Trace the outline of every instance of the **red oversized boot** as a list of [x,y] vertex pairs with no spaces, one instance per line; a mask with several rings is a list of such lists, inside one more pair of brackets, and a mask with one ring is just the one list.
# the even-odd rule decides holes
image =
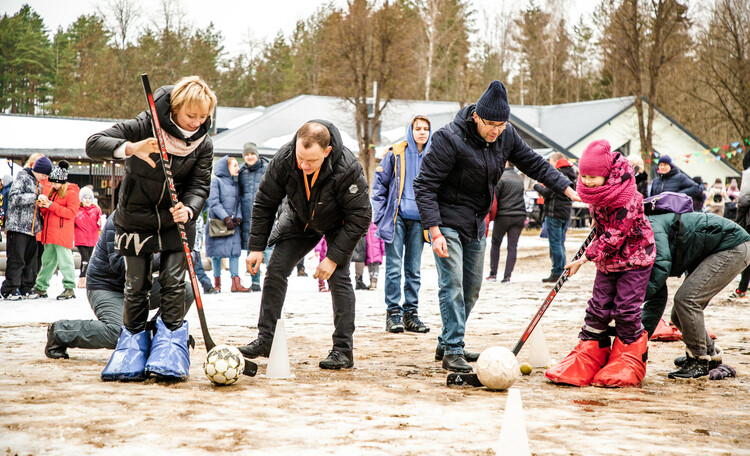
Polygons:
[[242,285],[239,276],[233,276],[232,279],[231,292],[240,292],[244,293],[250,291],[250,289],[243,286]]
[[221,290],[221,277],[214,277],[214,287],[219,293]]
[[634,342],[630,344],[626,344],[621,341],[618,336],[615,340],[609,360],[606,366],[599,371],[591,382],[592,385],[603,387],[638,387],[645,376],[646,372],[646,363],[648,352],[648,334],[644,331],[640,337]]
[[[569,355],[559,363],[546,371],[545,376],[553,382],[567,384],[577,386],[588,386],[596,374],[607,362],[610,352],[610,346],[601,347],[599,340],[581,340]],[[609,341],[602,341],[603,344]]]

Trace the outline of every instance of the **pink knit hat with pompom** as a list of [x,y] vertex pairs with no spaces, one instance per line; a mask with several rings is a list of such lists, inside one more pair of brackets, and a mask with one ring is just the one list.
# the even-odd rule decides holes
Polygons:
[[613,164],[613,159],[614,155],[611,151],[610,143],[606,140],[596,140],[589,144],[581,156],[578,166],[580,175],[599,176],[608,177]]

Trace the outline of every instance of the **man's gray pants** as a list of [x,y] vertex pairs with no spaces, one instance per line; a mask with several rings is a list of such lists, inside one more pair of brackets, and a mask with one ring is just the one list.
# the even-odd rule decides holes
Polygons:
[[731,282],[750,264],[750,240],[733,248],[712,254],[703,260],[693,272],[686,277],[683,283],[674,295],[674,303],[671,315],[671,320],[682,333],[684,343],[689,354],[693,357],[705,357],[714,354],[714,342],[706,331],[703,311],[711,299]]

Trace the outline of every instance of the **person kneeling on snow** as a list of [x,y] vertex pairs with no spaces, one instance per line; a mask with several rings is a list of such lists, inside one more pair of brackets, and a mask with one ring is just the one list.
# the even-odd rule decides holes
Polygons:
[[675,294],[671,320],[682,333],[682,339],[686,345],[686,355],[675,359],[676,370],[668,374],[668,378],[696,378],[708,375],[714,380],[735,375],[734,369],[722,363],[722,351],[706,331],[703,311],[711,299],[727,285],[750,264],[750,235],[739,225],[721,216],[710,213],[693,212],[681,214],[670,213],[648,216],[654,231],[657,249],[656,261],[650,277],[641,317],[648,335],[652,335],[666,307],[668,292],[666,281],[669,276],[678,277],[687,272],[687,276]]
[[[565,266],[572,277],[586,260],[596,263],[597,270],[592,297],[589,301],[579,343],[563,361],[546,371],[545,376],[554,382],[582,386],[626,387],[639,386],[646,373],[647,346],[648,336],[642,325],[640,307],[645,295],[649,276],[656,256],[653,232],[644,212],[641,194],[637,192],[633,168],[621,154],[612,151],[607,140],[591,142],[580,158],[577,190],[582,201],[587,203],[595,223],[595,236],[582,258]],[[607,326],[613,319],[616,324],[616,338],[611,349]]]
[[[195,236],[195,221],[204,206],[209,193],[213,156],[213,145],[208,133],[217,99],[215,95],[205,82],[195,75],[181,79],[175,86],[160,87],[154,94],[154,103],[168,155],[174,187],[169,188],[163,167],[155,163],[151,157],[161,151],[153,132],[151,114],[146,110],[133,119],[121,122],[87,139],[86,152],[91,159],[124,161],[125,171],[120,187],[119,203],[113,219],[116,231],[115,250],[125,258],[126,283],[124,297],[123,328],[115,352],[102,373],[102,380],[141,380],[151,373],[164,377],[187,379],[189,375],[188,328],[184,317],[186,313],[184,284],[187,265],[184,243],[192,250]],[[152,284],[152,257],[157,252],[161,253],[159,280],[162,288],[160,308],[162,314],[157,320],[157,331],[152,342],[151,332],[146,330],[148,315],[148,297]],[[172,202],[170,192],[175,192],[176,201]],[[177,224],[185,224],[181,234]]]
[[[115,229],[112,216],[110,215],[98,240],[86,272],[86,296],[98,320],[59,320],[48,326],[45,356],[55,359],[69,359],[67,348],[102,349],[115,349],[123,322],[123,306],[125,282],[125,262],[123,257],[115,252]],[[161,287],[158,281],[154,281],[149,297],[149,309],[159,308],[161,296],[160,291]],[[185,283],[185,305],[188,310],[195,299],[190,283]]]

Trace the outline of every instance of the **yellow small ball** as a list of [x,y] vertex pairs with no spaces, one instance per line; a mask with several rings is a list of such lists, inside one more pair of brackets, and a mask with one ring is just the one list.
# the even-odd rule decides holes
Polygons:
[[532,367],[529,363],[525,362],[527,363],[522,363],[520,366],[520,370],[523,375],[528,375],[532,373]]

